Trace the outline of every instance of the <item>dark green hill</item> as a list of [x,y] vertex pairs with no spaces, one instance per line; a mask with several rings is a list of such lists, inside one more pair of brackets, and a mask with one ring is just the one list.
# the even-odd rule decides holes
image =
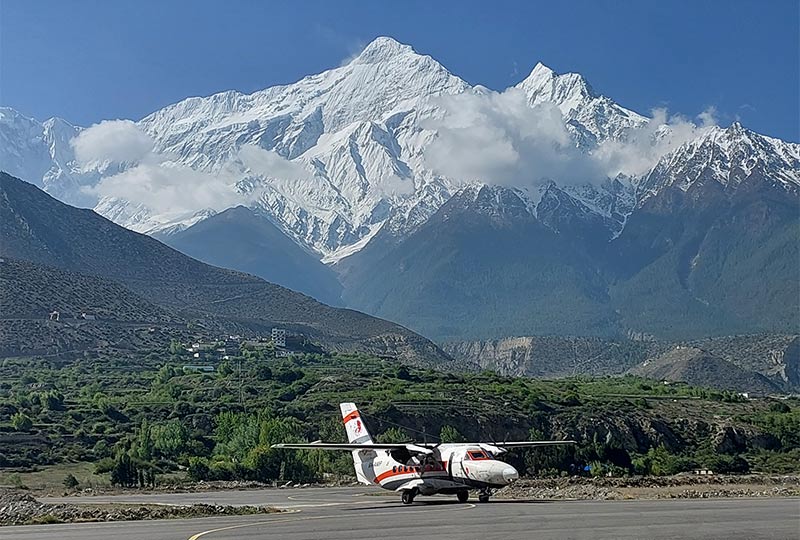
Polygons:
[[608,304],[604,283],[581,241],[569,242],[536,220],[526,209],[525,202],[508,189],[484,187],[477,191],[467,190],[454,197],[414,233],[381,256],[372,252],[354,255],[353,259],[370,255],[369,266],[348,260],[343,297],[348,304],[403,324],[441,340],[500,337],[509,335],[560,334],[602,335],[614,332],[614,316]]
[[667,340],[683,340],[747,333],[800,333],[800,201],[798,194],[764,178],[752,176],[732,190],[715,181],[696,182],[688,191],[669,186],[650,198],[632,213],[621,235],[610,242],[586,232],[594,225],[577,214],[558,231],[542,222],[543,216],[533,216],[512,190],[484,187],[476,192],[467,190],[453,197],[426,222],[406,238],[398,241],[385,240],[339,263],[346,304],[403,324],[441,341],[505,338],[509,336],[574,335],[622,338],[633,336]]
[[332,270],[311,254],[301,248],[265,217],[242,205],[221,212],[177,233],[156,236],[159,240],[192,257],[212,265],[239,270],[258,276],[268,281],[309,295],[321,301],[335,305],[341,302],[341,286]]
[[714,335],[761,332],[779,332],[796,333],[800,330],[800,249],[800,208],[797,196],[775,187],[768,182],[751,179],[751,185],[740,186],[734,193],[727,193],[717,182],[697,183],[686,192],[676,187],[669,188],[649,201],[631,216],[622,234],[610,246],[610,263],[618,277],[609,290],[624,328],[668,339],[681,339]]
[[441,362],[448,357],[430,341],[401,326],[351,310],[332,308],[309,297],[244,273],[217,268],[188,257],[150,237],[127,230],[89,210],[74,208],[59,202],[32,185],[0,172],[0,256],[22,259],[86,275],[94,275],[119,283],[149,301],[175,310],[185,317],[215,317],[221,315],[237,329],[248,325],[263,331],[274,325],[282,325],[299,332],[327,347],[342,350],[358,350],[393,355],[415,362]]
[[45,319],[57,311],[59,319],[79,319],[84,314],[95,320],[108,321],[149,322],[180,322],[180,318],[166,309],[148,301],[119,284],[96,276],[84,275],[26,261],[6,257],[0,260],[0,316],[1,320],[16,319]]

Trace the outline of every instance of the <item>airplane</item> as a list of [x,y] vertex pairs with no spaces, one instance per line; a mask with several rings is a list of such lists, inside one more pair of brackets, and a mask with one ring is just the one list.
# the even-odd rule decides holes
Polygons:
[[479,490],[478,502],[488,502],[493,490],[507,485],[520,478],[516,468],[494,457],[515,448],[576,444],[571,440],[497,442],[491,444],[483,442],[469,443],[374,443],[354,403],[341,403],[340,408],[349,443],[327,443],[319,441],[308,443],[279,443],[271,446],[280,449],[310,449],[351,451],[357,478],[361,483],[401,492],[402,504],[412,504],[416,495],[455,494],[461,504],[468,500],[470,490]]

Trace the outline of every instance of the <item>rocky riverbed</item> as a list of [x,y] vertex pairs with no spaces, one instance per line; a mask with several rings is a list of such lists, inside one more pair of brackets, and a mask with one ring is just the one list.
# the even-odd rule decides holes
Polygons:
[[774,476],[752,475],[739,476],[727,475],[678,475],[669,477],[591,478],[577,477],[530,479],[523,479],[497,492],[495,497],[511,499],[534,499],[538,500],[555,499],[603,500],[699,498],[752,497],[781,497],[800,496],[800,476]]
[[198,504],[181,506],[161,505],[98,504],[94,505],[50,504],[41,503],[31,495],[21,490],[0,489],[0,525],[16,525],[73,522],[142,520],[176,518],[204,517],[208,516],[271,513],[279,511],[270,507],[244,506],[226,506]]

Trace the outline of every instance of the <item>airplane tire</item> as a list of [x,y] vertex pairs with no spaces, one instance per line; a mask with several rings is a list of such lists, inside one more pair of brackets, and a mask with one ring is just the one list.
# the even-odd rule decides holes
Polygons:
[[402,492],[401,499],[403,504],[408,505],[412,504],[413,502],[415,493],[411,490],[406,490]]
[[459,491],[457,494],[457,498],[460,503],[465,503],[468,501],[469,495],[468,491]]
[[488,494],[482,494],[478,496],[478,501],[482,503],[485,503],[489,501],[490,497]]

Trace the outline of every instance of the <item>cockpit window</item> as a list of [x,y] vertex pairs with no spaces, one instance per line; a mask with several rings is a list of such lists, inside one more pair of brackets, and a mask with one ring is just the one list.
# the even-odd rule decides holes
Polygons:
[[490,459],[486,452],[482,450],[469,450],[468,453],[469,459],[474,460],[483,460]]

